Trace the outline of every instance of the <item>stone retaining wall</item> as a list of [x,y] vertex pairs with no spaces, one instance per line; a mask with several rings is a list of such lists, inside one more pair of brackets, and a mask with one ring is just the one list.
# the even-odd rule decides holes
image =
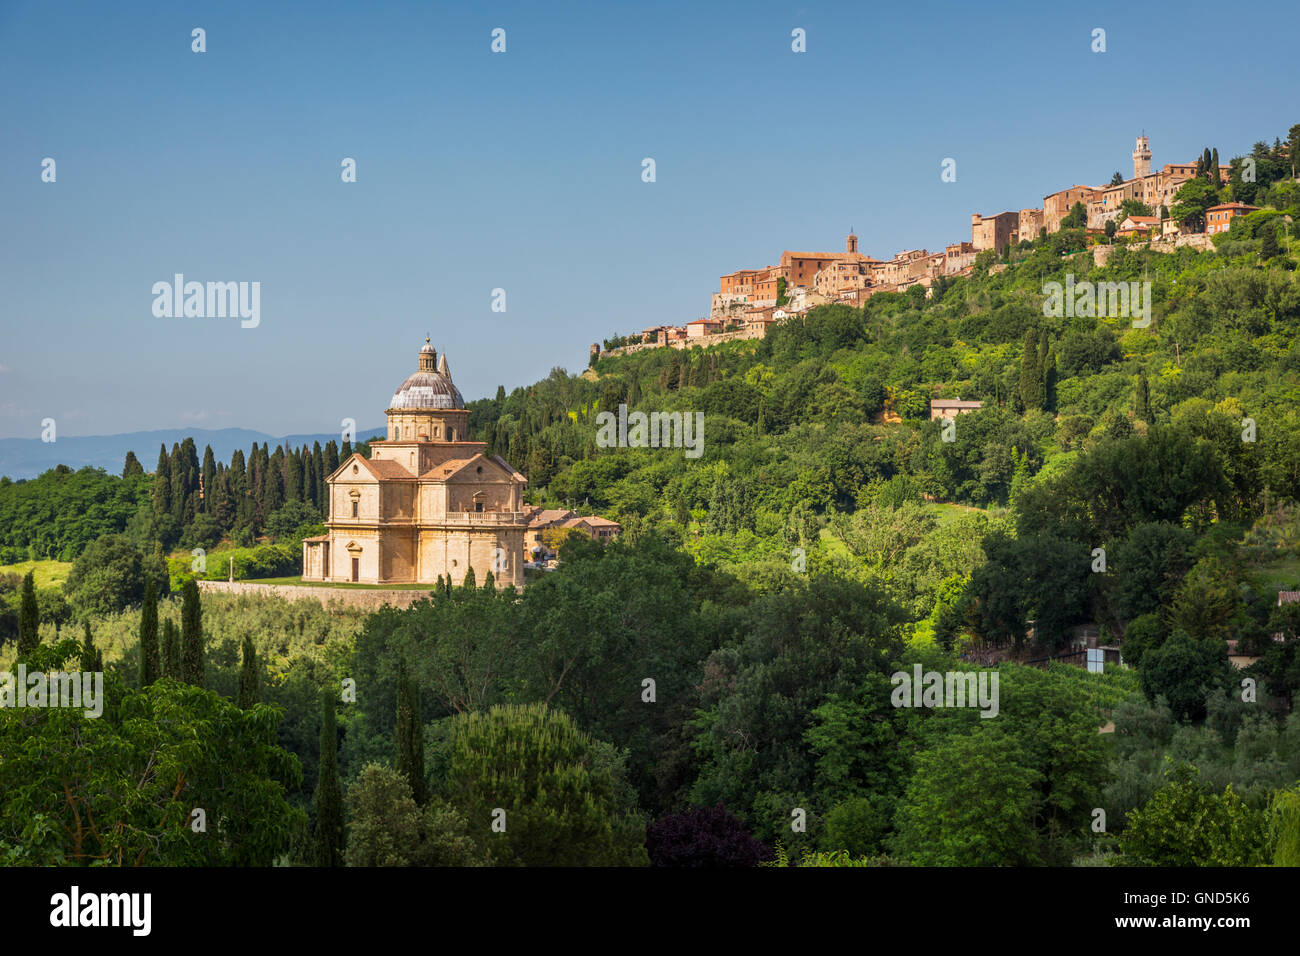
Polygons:
[[196,582],[201,592],[278,597],[287,600],[315,600],[326,606],[336,600],[348,606],[369,610],[376,610],[387,604],[399,608],[404,608],[432,593],[432,589],[363,589],[359,588],[300,586],[275,584],[265,584],[254,581],[201,581]]

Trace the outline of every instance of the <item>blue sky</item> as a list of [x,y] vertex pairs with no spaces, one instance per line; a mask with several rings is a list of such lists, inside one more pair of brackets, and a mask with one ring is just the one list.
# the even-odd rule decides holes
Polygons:
[[[272,433],[332,431],[344,417],[375,423],[429,333],[468,400],[586,365],[587,345],[609,335],[704,315],[720,274],[776,262],[783,249],[840,249],[851,226],[874,257],[970,238],[969,215],[1037,205],[1053,189],[1131,174],[1130,151],[1140,130],[1152,137],[1153,165],[1189,161],[1207,144],[1227,159],[1297,123],[1294,42],[1300,17],[1294,4],[1182,5],[1160,14],[1127,4],[424,3],[0,3],[0,437],[37,437],[46,416],[67,436],[180,426],[253,428]],[[261,325],[244,330],[237,319],[154,318],[152,285],[180,272],[189,280],[261,282]],[[356,158],[357,183],[340,182],[342,158]],[[1090,52],[1092,28],[1106,29],[1107,53]],[[939,181],[944,157],[957,159],[957,182]],[[206,29],[207,53],[191,52],[192,28]],[[507,53],[492,54],[490,32],[505,28]],[[656,159],[657,182],[641,182],[642,158]],[[793,28],[806,29],[807,53],[791,52]],[[57,182],[41,182],[43,158],[56,159]],[[492,289],[505,288],[507,312],[491,312]]]

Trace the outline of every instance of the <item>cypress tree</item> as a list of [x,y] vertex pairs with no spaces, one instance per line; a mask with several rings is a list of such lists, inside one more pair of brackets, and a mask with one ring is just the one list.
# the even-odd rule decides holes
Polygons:
[[36,648],[39,643],[39,612],[35,593],[34,572],[30,571],[23,577],[18,627],[17,651],[20,656],[28,653]]
[[140,655],[139,676],[139,684],[142,689],[151,685],[159,676],[158,618],[156,585],[150,576],[146,580],[139,634]]
[[169,618],[163,621],[160,643],[161,659],[161,674],[166,677],[181,680],[181,658],[179,632],[174,622]]
[[341,866],[344,843],[344,821],[342,792],[337,763],[337,737],[334,701],[330,691],[322,691],[322,720],[318,780],[313,800],[316,812],[316,866],[331,867]]
[[1039,360],[1042,389],[1043,408],[1049,410],[1053,407],[1056,376],[1055,361],[1050,349],[1047,332],[1043,330],[1040,334],[1039,345]]
[[143,467],[132,451],[129,450],[126,455],[122,475],[123,479],[144,474]]
[[211,515],[215,513],[214,500],[216,495],[217,473],[215,458],[210,445],[206,445],[201,472],[202,482],[201,510]]
[[1151,419],[1150,408],[1149,385],[1144,371],[1140,371],[1138,375],[1135,390],[1135,418],[1149,423]]
[[96,672],[96,650],[94,646],[89,618],[84,618],[83,623],[83,638],[80,659],[80,671],[91,673]]
[[238,704],[240,708],[246,710],[260,702],[259,674],[255,648],[251,636],[246,635],[243,641],[240,686]]
[[165,445],[161,445],[159,458],[155,473],[152,491],[153,507],[155,515],[160,517],[171,513],[172,508],[170,460],[165,449]]
[[1019,393],[1026,411],[1044,408],[1042,367],[1039,354],[1039,344],[1033,329],[1026,332],[1022,353],[1022,360]]
[[303,470],[297,453],[290,450],[285,457],[284,469],[285,483],[284,498],[285,502],[298,501],[303,500]]
[[182,589],[182,616],[180,680],[198,687],[203,687],[205,683],[203,640],[201,622],[201,607],[199,593],[196,582],[192,579],[186,581]]
[[397,695],[397,711],[395,728],[397,757],[396,771],[406,776],[417,804],[423,805],[427,798],[424,767],[422,719],[418,686],[411,680],[404,657],[399,660]]
[[1266,261],[1279,255],[1281,251],[1277,236],[1277,230],[1269,223],[1265,223],[1261,238],[1259,258]]
[[1220,173],[1220,162],[1217,147],[1212,150],[1212,174],[1211,178],[1216,186],[1222,185]]

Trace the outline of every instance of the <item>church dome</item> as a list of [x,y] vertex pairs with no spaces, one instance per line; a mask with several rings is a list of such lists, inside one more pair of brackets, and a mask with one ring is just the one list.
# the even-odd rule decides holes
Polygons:
[[389,404],[389,410],[428,410],[465,409],[463,397],[452,381],[445,355],[435,365],[436,353],[427,339],[425,346],[420,350],[418,370],[407,378],[398,388]]

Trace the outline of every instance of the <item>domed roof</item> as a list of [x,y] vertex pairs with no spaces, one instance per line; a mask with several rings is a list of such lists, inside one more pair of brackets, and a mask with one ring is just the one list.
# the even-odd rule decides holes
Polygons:
[[420,351],[418,370],[407,378],[396,391],[389,405],[389,410],[422,410],[461,409],[465,407],[462,395],[452,382],[445,354],[435,367],[436,353],[427,339]]
[[417,371],[408,377],[396,391],[389,405],[390,409],[414,410],[433,409],[461,409],[465,407],[462,395],[448,377],[437,372]]

